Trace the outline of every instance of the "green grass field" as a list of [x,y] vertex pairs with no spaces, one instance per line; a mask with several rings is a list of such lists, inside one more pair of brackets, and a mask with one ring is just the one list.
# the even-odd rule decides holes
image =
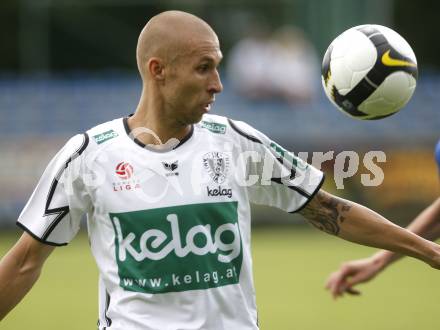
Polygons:
[[[375,250],[348,243],[312,229],[305,229],[300,226],[286,228],[254,230],[253,237],[254,268],[261,329],[266,330],[354,330],[404,330],[421,329],[425,330],[438,329],[440,322],[438,318],[440,273],[417,261],[408,259],[397,263],[373,282],[363,286],[363,295],[359,297],[348,297],[335,302],[323,288],[326,276],[344,260],[367,256]],[[31,292],[19,306],[14,309],[0,325],[1,330],[19,330],[23,329],[46,330],[77,330],[96,329],[97,313],[97,271],[88,248],[87,237],[82,233],[69,246],[57,249],[47,262],[41,278]],[[2,257],[16,239],[17,235],[3,233],[0,237],[0,254]]]

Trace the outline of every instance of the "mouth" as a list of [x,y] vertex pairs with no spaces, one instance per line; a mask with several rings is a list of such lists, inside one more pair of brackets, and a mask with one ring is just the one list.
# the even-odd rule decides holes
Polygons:
[[209,102],[205,103],[203,107],[206,112],[209,112],[211,108],[211,107],[215,100],[210,100]]

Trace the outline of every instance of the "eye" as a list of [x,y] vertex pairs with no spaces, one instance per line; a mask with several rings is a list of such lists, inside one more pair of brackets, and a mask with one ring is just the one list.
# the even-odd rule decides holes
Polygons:
[[207,64],[203,64],[199,66],[198,65],[197,70],[198,72],[203,73],[207,72],[210,68],[211,67]]

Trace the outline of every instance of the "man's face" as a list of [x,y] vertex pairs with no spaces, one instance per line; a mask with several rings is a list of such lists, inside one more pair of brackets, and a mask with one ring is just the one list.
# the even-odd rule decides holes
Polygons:
[[203,114],[208,112],[215,98],[215,94],[221,92],[223,88],[220,79],[217,69],[222,57],[217,38],[211,37],[189,43],[190,47],[170,63],[163,88],[164,101],[166,106],[167,116],[174,116],[180,124],[186,125],[196,123],[200,121]]

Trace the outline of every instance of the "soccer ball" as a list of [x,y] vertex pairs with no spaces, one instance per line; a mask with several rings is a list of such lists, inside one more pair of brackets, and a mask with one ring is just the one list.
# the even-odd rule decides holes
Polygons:
[[414,92],[418,73],[416,57],[409,44],[397,33],[389,28],[378,25],[362,25],[348,29],[336,38],[330,45],[325,53],[322,65],[322,82],[326,95],[334,105],[344,113],[357,119],[369,120],[385,118],[395,113],[407,104]]

